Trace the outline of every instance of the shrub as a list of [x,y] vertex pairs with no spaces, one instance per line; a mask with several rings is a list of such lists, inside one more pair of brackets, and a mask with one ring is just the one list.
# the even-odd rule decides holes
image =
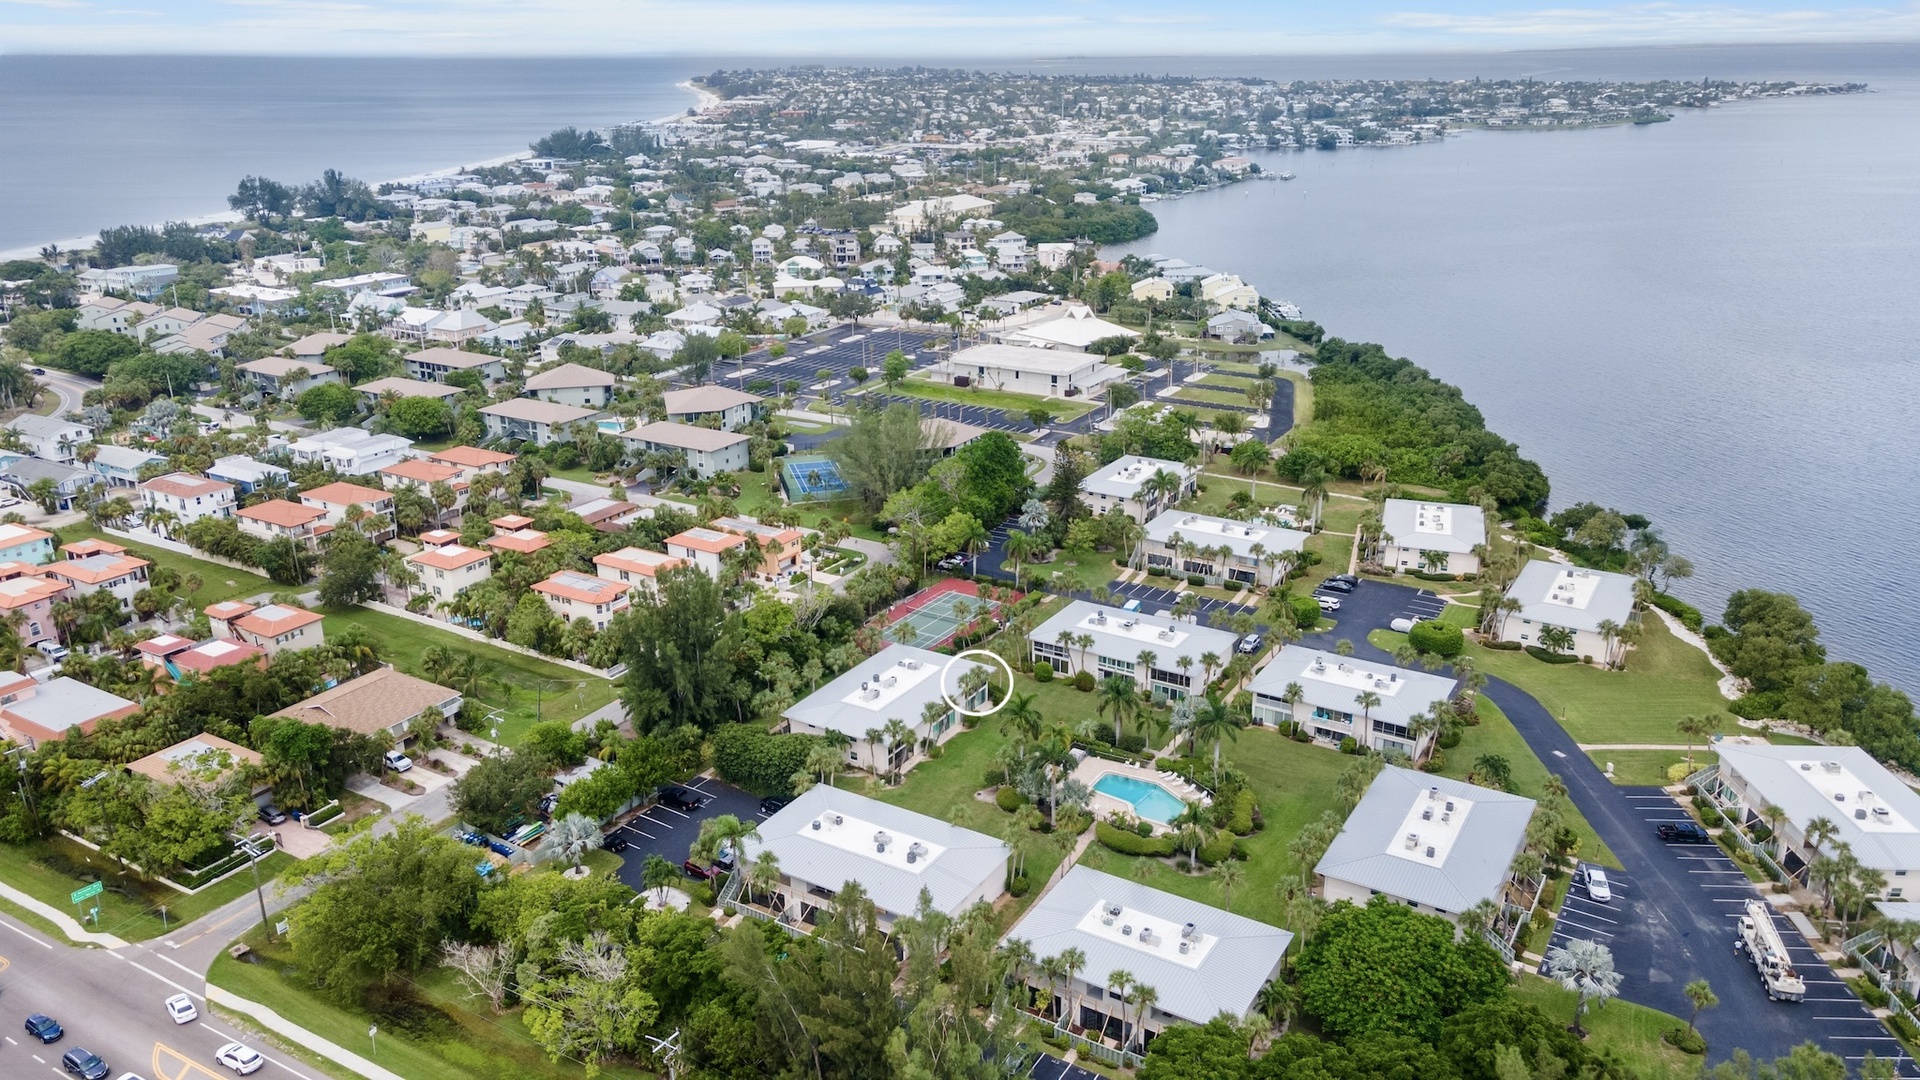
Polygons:
[[1002,810],[1011,813],[1015,811],[1025,804],[1027,798],[1010,786],[1001,786],[996,793],[995,798],[996,805]]
[[1419,767],[1421,771],[1429,773],[1439,773],[1444,770],[1446,762],[1446,756],[1443,751],[1435,750],[1429,756]]
[[1016,898],[1024,897],[1031,889],[1031,883],[1027,875],[1017,875],[1008,884],[1008,893]]
[[1143,734],[1135,733],[1130,733],[1123,736],[1119,744],[1120,749],[1130,753],[1137,754],[1143,753],[1146,747],[1146,738]]
[[1449,728],[1438,737],[1437,745],[1440,749],[1445,750],[1456,748],[1462,740],[1462,733],[1456,728]]
[[1312,596],[1295,596],[1290,601],[1295,622],[1299,628],[1306,629],[1314,627],[1319,621],[1322,614],[1317,600]]
[[1551,664],[1569,664],[1579,662],[1579,658],[1570,654],[1563,654],[1551,652],[1538,646],[1528,645],[1523,649],[1526,653],[1543,662]]
[[1241,789],[1232,796],[1225,827],[1234,834],[1241,836],[1251,835],[1254,830],[1254,814],[1256,801],[1251,790]]
[[1175,846],[1172,836],[1142,837],[1134,832],[1120,829],[1106,822],[1097,822],[1095,826],[1096,838],[1103,846],[1120,854],[1138,856],[1164,857],[1173,853]]
[[1691,772],[1689,765],[1683,760],[1668,767],[1667,774],[1668,783],[1678,783],[1686,779]]
[[1199,862],[1207,866],[1215,866],[1234,857],[1236,838],[1232,833],[1224,831],[1216,834],[1198,849]]
[[1311,733],[1305,728],[1299,725],[1295,725],[1294,729],[1290,736],[1296,743],[1306,743],[1311,741]]
[[999,768],[994,768],[987,771],[983,779],[983,788],[996,788],[1006,783],[1006,770]]
[[1423,620],[1414,624],[1408,636],[1409,643],[1421,653],[1432,653],[1449,659],[1457,656],[1463,651],[1465,643],[1464,634],[1460,628],[1431,620]]
[[1149,566],[1146,571],[1149,577],[1167,577],[1169,572],[1166,567],[1156,566]]
[[722,778],[760,796],[791,794],[791,778],[797,772],[805,770],[807,757],[819,740],[816,736],[797,734],[771,734],[760,724],[728,724],[715,729],[712,739],[714,767]]
[[1340,752],[1344,754],[1356,754],[1358,747],[1356,741],[1350,736],[1341,738],[1339,745]]
[[1083,670],[1075,674],[1072,682],[1075,689],[1084,692],[1092,692],[1096,687],[1096,681],[1092,672]]
[[1196,574],[1188,574],[1186,580],[1190,586],[1201,587],[1207,585],[1207,580],[1204,576]]
[[1663,1033],[1663,1039],[1671,1045],[1689,1055],[1703,1055],[1706,1051],[1706,1044],[1704,1039],[1696,1030],[1686,1027],[1678,1027]]
[[1050,683],[1054,677],[1054,668],[1050,662],[1042,660],[1034,664],[1033,676],[1036,682],[1043,683]]
[[1866,1004],[1873,1008],[1887,1008],[1890,998],[1886,991],[1872,982],[1864,976],[1857,976],[1845,981]]
[[1143,820],[1137,822],[1134,827],[1134,831],[1140,836],[1144,838],[1150,838],[1153,834],[1153,827],[1150,822]]
[[1703,627],[1702,613],[1695,607],[1671,595],[1661,592],[1655,592],[1653,600],[1654,606],[1678,619],[1690,630],[1699,634]]
[[1490,640],[1483,643],[1485,648],[1501,651],[1519,651],[1523,646],[1517,641]]

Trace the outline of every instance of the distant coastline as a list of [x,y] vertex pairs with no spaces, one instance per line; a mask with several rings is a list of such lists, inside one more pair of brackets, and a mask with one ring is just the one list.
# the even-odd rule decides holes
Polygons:
[[[522,149],[457,165],[433,168],[397,176],[367,181],[375,187],[388,184],[404,185],[435,177],[451,175],[475,169],[501,165],[528,157],[533,151]],[[53,239],[0,251],[0,260],[37,258],[46,246],[56,246],[63,251],[87,249],[98,241],[98,231],[89,234]],[[171,221],[183,221],[196,227],[240,221],[243,216],[231,210],[219,210],[198,215],[174,216],[164,220],[141,223],[117,222],[111,224],[146,224],[157,228]],[[703,112],[719,102],[721,97],[687,79],[672,84],[694,97],[693,112]],[[683,111],[648,120],[629,121],[635,123],[663,123],[685,119],[687,113]],[[237,183],[241,177],[237,174],[230,181]],[[537,137],[545,132],[535,132],[529,138]]]

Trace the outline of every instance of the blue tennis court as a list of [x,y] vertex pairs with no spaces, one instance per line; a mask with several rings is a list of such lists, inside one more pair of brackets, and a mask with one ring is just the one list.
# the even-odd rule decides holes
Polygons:
[[808,500],[837,498],[849,489],[840,472],[837,463],[826,457],[787,458],[782,465],[782,482],[790,501],[796,502]]

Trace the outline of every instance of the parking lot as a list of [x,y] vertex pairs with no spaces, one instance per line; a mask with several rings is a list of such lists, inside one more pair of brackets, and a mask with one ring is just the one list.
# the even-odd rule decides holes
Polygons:
[[622,854],[625,861],[618,873],[619,879],[637,892],[644,892],[644,866],[650,856],[658,854],[677,867],[688,858],[689,849],[698,836],[701,822],[729,812],[744,821],[765,820],[759,812],[759,799],[749,793],[714,779],[702,777],[683,785],[708,797],[708,802],[697,811],[685,812],[658,803],[613,831],[627,840],[629,846]]
[[[1123,605],[1129,600],[1139,600],[1139,611],[1149,614],[1157,614],[1161,611],[1171,611],[1182,594],[1174,590],[1143,583],[1123,583],[1115,581],[1109,586],[1121,596]],[[1203,624],[1212,625],[1215,617],[1225,618],[1240,613],[1257,613],[1258,608],[1242,605],[1238,605],[1214,598],[1201,597],[1197,611]]]

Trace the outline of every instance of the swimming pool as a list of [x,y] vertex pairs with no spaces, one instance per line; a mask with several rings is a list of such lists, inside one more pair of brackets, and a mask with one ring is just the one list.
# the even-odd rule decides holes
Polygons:
[[1132,805],[1137,816],[1159,824],[1167,824],[1187,809],[1183,801],[1158,784],[1117,773],[1110,772],[1097,779],[1093,790]]

